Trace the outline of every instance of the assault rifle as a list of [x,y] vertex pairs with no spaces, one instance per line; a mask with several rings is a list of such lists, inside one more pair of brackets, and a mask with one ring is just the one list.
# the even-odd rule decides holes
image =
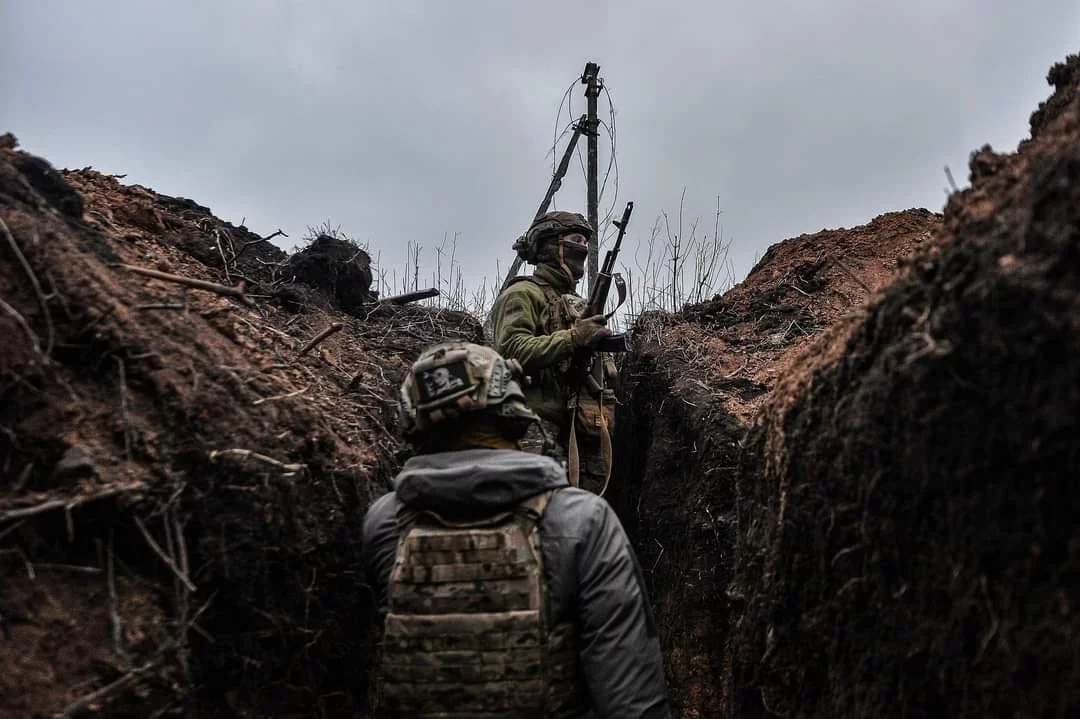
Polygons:
[[[615,284],[619,297],[619,302],[615,309],[622,305],[626,298],[626,286],[621,274],[614,272],[614,265],[620,251],[633,208],[633,202],[628,202],[620,221],[612,221],[619,230],[614,245],[607,252],[602,266],[596,277],[581,317],[590,317],[603,314],[606,320],[615,312],[605,313],[606,304],[612,283]],[[583,384],[588,383],[590,389],[597,394],[602,386],[602,370],[598,362],[595,370],[597,377],[589,372],[594,369],[592,360],[595,353],[604,352],[625,352],[629,350],[629,341],[626,333],[619,333],[604,339],[593,348],[576,350],[572,354],[570,368],[568,374],[568,385],[575,396]]]

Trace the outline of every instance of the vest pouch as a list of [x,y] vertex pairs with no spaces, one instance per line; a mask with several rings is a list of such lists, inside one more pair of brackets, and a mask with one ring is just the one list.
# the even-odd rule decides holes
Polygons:
[[616,402],[614,393],[606,389],[602,394],[603,400],[602,406],[598,399],[588,396],[584,392],[579,395],[576,410],[575,425],[580,436],[599,442],[602,433],[603,422],[605,423],[609,434],[613,433],[615,425],[615,406]]

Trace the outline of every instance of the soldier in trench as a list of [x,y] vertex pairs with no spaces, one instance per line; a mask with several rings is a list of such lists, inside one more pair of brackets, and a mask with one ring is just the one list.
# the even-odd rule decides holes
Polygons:
[[381,644],[376,663],[372,699],[378,716],[623,717],[670,717],[657,632],[637,559],[616,515],[604,498],[569,485],[564,467],[549,456],[521,451],[518,443],[539,420],[526,404],[521,366],[485,346],[449,341],[423,351],[400,387],[399,414],[402,431],[414,452],[394,480],[394,490],[372,504],[363,525],[363,565],[379,607]]
[[[514,246],[523,260],[536,266],[532,274],[513,278],[497,297],[490,313],[494,349],[506,358],[518,360],[531,380],[525,390],[530,405],[542,420],[525,439],[522,446],[528,451],[544,452],[544,430],[555,442],[549,446],[551,455],[567,463],[571,484],[602,495],[609,484],[612,463],[611,450],[617,376],[616,368],[609,355],[596,352],[593,361],[602,363],[603,386],[577,393],[577,410],[569,409],[569,400],[578,388],[569,387],[566,376],[574,349],[595,350],[611,333],[602,316],[582,317],[585,301],[575,290],[584,273],[589,241],[595,230],[581,214],[554,210],[539,217]],[[570,448],[577,448],[578,463],[573,463]]]

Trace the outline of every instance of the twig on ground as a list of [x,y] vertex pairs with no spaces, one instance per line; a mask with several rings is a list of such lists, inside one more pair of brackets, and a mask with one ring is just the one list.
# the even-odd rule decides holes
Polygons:
[[258,239],[244,242],[236,253],[234,258],[234,262],[238,261],[239,259],[249,247],[265,242],[267,242],[278,236],[289,237],[280,228],[273,233],[265,237]]
[[812,297],[811,294],[803,290],[796,285],[792,282],[787,282],[786,286],[790,287],[806,297]]
[[298,396],[306,392],[311,387],[309,386],[298,390],[284,394],[263,398],[252,402],[253,406],[257,406],[269,402],[286,399]]
[[82,697],[68,705],[60,715],[65,718],[80,716],[86,713],[108,701],[142,676],[155,668],[161,663],[162,659],[158,657],[139,667],[133,669],[123,676],[111,683]]
[[190,592],[196,592],[196,587],[171,557],[169,557],[151,535],[140,518],[135,517],[135,521],[137,526],[150,547],[166,564],[169,568]]
[[7,225],[0,218],[0,227],[24,271],[27,275],[35,291],[47,328],[47,341],[44,355],[48,358],[51,354],[55,339],[55,332],[50,312],[47,305],[47,301],[39,280],[14,238]]
[[830,259],[838,266],[854,281],[870,295],[874,295],[870,287],[857,277],[837,256],[834,256]]
[[297,356],[302,357],[331,335],[343,329],[343,324],[339,322],[334,322],[317,335],[300,350]]
[[20,547],[16,547],[12,548],[0,548],[0,554],[13,554],[18,556],[22,559],[28,578],[32,581],[36,581],[36,575],[33,564],[31,563],[24,550]]
[[126,492],[133,492],[143,489],[143,482],[136,482],[128,484],[119,484],[107,486],[94,493],[66,499],[52,499],[33,506],[4,510],[0,510],[0,522],[27,518],[48,511],[58,509],[70,510],[80,505],[96,500]]
[[20,521],[13,524],[0,532],[0,539],[1,539],[8,534],[18,530],[22,525],[24,521]]
[[126,461],[130,462],[132,460],[131,435],[130,420],[128,406],[126,375],[124,361],[120,358],[113,355],[113,358],[117,366],[119,379],[120,397],[121,418],[123,425],[123,430]]
[[214,643],[214,637],[196,623],[201,616],[208,608],[217,595],[217,589],[215,591],[203,604],[186,623],[184,627],[184,631],[190,628],[194,629],[210,643]]
[[229,271],[229,262],[225,256],[221,241],[221,233],[219,228],[215,228],[212,233],[215,239],[215,243],[222,259],[226,282],[232,283]]
[[16,309],[0,298],[0,309],[13,318],[21,327],[28,337],[32,348],[35,354],[42,355],[42,351],[37,336],[30,327],[26,320]]
[[100,574],[102,570],[96,567],[75,565],[59,563],[38,563],[34,565],[36,569],[40,569],[66,571],[84,574]]
[[107,580],[110,604],[110,614],[114,647],[118,655],[126,660],[127,656],[123,643],[122,621],[119,614],[119,601],[115,585],[113,542],[113,532],[110,531],[107,548]]
[[231,448],[233,449],[215,450],[211,451],[209,457],[211,461],[216,461],[220,457],[229,456],[244,459],[250,458],[258,460],[287,472],[286,476],[291,476],[306,469],[306,465],[293,463],[287,464],[275,459],[248,449],[238,448]]
[[182,310],[186,309],[187,305],[182,303],[151,303],[149,304],[144,304],[136,305],[135,309],[140,310]]
[[655,572],[656,568],[658,565],[662,556],[663,556],[665,549],[664,547],[658,540],[654,538],[654,542],[660,547],[660,552],[657,556],[655,561],[650,570],[650,573]]
[[[167,548],[169,556],[174,559],[184,576],[189,576],[189,570],[187,564],[186,549],[183,542],[182,529],[175,515],[175,510],[167,506],[162,516]],[[177,615],[178,623],[181,628],[176,638],[177,658],[185,677],[190,685],[191,679],[187,653],[186,632],[190,593],[178,583],[174,583],[174,590],[176,594]]]
[[747,366],[749,362],[749,357],[746,357],[742,365],[737,369],[731,373],[723,376],[722,379],[729,380],[733,378],[744,370]]
[[224,296],[237,298],[249,306],[253,306],[254,302],[244,294],[244,282],[233,287],[163,272],[133,265],[119,264],[118,267],[140,275],[184,285],[191,288],[200,289]]

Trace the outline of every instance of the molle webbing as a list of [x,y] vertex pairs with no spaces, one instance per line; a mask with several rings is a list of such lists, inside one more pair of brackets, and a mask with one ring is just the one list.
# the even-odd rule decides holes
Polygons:
[[385,620],[379,698],[380,709],[387,715],[418,717],[547,717],[578,705],[576,649],[572,626],[547,627],[543,572],[537,524],[551,495],[543,492],[511,511],[472,522],[451,522],[432,513],[400,512],[399,546],[390,581],[389,610]]

